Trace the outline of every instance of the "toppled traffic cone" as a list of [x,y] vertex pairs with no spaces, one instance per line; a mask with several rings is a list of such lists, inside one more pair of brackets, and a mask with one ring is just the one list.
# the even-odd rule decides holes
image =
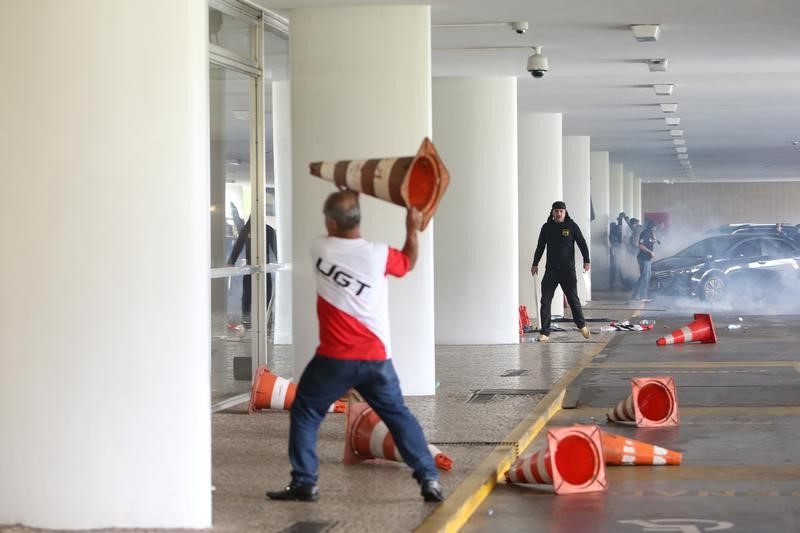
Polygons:
[[680,465],[682,458],[682,453],[662,448],[658,446],[602,431],[603,452],[606,465]]
[[[248,412],[252,414],[258,410],[265,409],[290,410],[296,395],[297,385],[270,372],[266,365],[260,365],[256,371],[251,390]],[[327,412],[342,413],[346,411],[346,402],[337,399]]]
[[[365,460],[374,459],[382,459],[399,462],[405,462],[402,457],[388,428],[375,411],[365,402],[356,402],[350,401],[347,413],[347,418],[345,434],[344,464],[355,464]],[[428,444],[428,448],[433,456],[438,469],[446,471],[452,469],[453,460],[445,454],[434,445]]]
[[657,341],[657,345],[661,346],[665,345],[691,342],[712,343],[716,343],[717,339],[712,319],[710,314],[695,313],[693,322],[687,325],[675,330],[670,334],[660,338]]
[[677,426],[679,422],[678,405],[675,382],[672,377],[638,377],[631,379],[632,393],[624,400],[620,401],[616,407],[608,412],[607,417],[610,422],[634,422],[637,427]]
[[431,141],[426,137],[415,156],[360,160],[345,160],[334,162],[313,162],[309,165],[311,174],[335,183],[338,188],[358,191],[403,207],[416,207],[421,211],[423,218],[421,229],[425,228],[433,215],[449,183],[449,174]]
[[606,472],[602,452],[601,430],[596,426],[573,426],[571,427],[550,429],[547,434],[547,444],[531,454],[519,458],[505,475],[507,483],[537,484],[552,484],[556,494],[580,493],[607,490]]

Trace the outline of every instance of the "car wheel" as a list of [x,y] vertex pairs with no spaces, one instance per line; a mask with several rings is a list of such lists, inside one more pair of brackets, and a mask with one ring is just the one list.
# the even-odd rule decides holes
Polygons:
[[722,278],[716,276],[712,276],[703,282],[702,288],[703,290],[702,294],[704,300],[711,302],[721,302],[726,300],[728,295],[727,285]]

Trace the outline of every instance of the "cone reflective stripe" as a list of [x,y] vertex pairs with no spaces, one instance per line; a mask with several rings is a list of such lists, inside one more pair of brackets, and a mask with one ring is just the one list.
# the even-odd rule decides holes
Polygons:
[[312,162],[309,166],[311,174],[335,183],[338,188],[358,191],[403,207],[416,207],[421,211],[423,218],[421,229],[425,228],[433,215],[449,183],[449,174],[431,141],[426,137],[415,156],[359,160],[346,160],[335,162]]
[[662,448],[658,446],[603,431],[602,438],[604,458],[606,465],[680,465],[682,458],[682,453]]
[[[404,461],[387,426],[366,402],[351,402],[348,409],[345,439],[344,464],[352,464],[371,459],[382,459],[399,462]],[[444,470],[450,470],[454,461],[435,446],[428,443],[428,448],[434,458],[437,468]]]
[[671,334],[661,337],[657,341],[657,345],[661,346],[666,345],[691,342],[712,343],[716,343],[717,339],[713,321],[710,314],[695,313],[693,322],[675,330]]
[[608,412],[607,417],[610,422],[633,423],[638,427],[678,426],[679,422],[678,404],[675,380],[671,377],[638,377],[631,380],[632,392],[627,398],[619,402],[613,409]]
[[552,484],[556,494],[602,491],[608,490],[602,449],[601,430],[596,426],[573,426],[565,428],[555,428],[548,431],[546,445],[526,456],[519,458],[505,475],[507,483]]
[[[290,410],[296,395],[297,385],[270,372],[266,365],[260,365],[257,370],[253,381],[248,409],[249,415],[258,410],[265,409]],[[337,399],[329,408],[327,412],[344,413],[346,409],[346,403]]]

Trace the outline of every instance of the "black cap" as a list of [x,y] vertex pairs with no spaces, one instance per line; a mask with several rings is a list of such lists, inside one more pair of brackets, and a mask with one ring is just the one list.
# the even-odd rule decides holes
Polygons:
[[566,209],[566,206],[565,202],[561,201],[557,201],[552,204],[552,209]]

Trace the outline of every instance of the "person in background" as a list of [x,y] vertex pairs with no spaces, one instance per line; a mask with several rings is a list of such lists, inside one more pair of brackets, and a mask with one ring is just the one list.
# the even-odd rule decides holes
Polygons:
[[637,260],[639,265],[640,277],[631,300],[640,300],[646,302],[652,301],[648,297],[648,293],[651,275],[651,265],[652,261],[655,257],[654,247],[657,242],[656,233],[656,225],[651,220],[647,220],[639,238],[639,252],[637,256]]
[[[247,221],[241,229],[227,262],[231,266],[235,264],[244,248],[247,265],[251,265],[251,219],[249,216]],[[246,275],[242,277],[242,287],[241,308],[244,321],[247,324],[251,313],[251,301],[252,297],[251,286],[251,275]],[[277,242],[275,229],[266,223],[266,251],[267,263],[277,263]],[[268,307],[272,299],[273,289],[274,273],[269,273],[266,279],[266,301]]]

